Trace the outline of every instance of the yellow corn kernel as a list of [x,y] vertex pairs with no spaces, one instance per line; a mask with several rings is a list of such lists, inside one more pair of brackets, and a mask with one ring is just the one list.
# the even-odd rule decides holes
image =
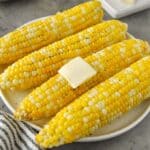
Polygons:
[[[54,43],[50,45],[28,55],[22,59],[21,59],[15,63],[3,72],[0,77],[0,87],[3,89],[11,89],[9,88],[20,90],[38,86],[39,85],[50,77],[56,74],[58,69],[59,68],[64,64],[64,60],[67,60],[76,56],[80,56],[84,57],[92,53],[100,50],[114,43],[116,43],[125,39],[126,39],[126,37],[127,25],[119,21],[115,20],[110,20],[112,21],[108,21],[101,23],[89,28],[82,31],[74,35],[68,37],[60,41]],[[36,73],[32,74],[33,70]],[[13,82],[13,81],[17,81],[18,82]]]
[[[94,86],[110,77],[124,68],[125,68],[131,64],[144,56],[150,54],[150,48],[147,43],[141,40],[133,39],[129,39],[131,40],[126,40],[122,42],[118,43],[106,48],[99,52],[92,54],[85,58],[85,61],[91,65],[97,72],[97,74],[93,77],[77,88],[76,89],[72,89],[72,88],[68,83],[62,76],[58,74],[55,76],[51,78],[46,82],[36,89],[23,100],[15,113],[16,118],[20,119],[29,120],[36,120],[44,118],[49,118],[53,116],[62,108],[71,102],[76,98]],[[92,98],[96,93],[93,92],[90,97]]]
[[72,34],[80,31],[86,28],[96,24],[102,21],[103,17],[103,10],[102,10],[100,2],[96,1],[91,1],[79,5],[63,12],[61,13],[38,20],[32,22],[19,28],[12,32],[0,38],[0,64],[9,64],[15,61],[31,52],[36,50],[51,43],[59,40]]
[[[140,60],[133,64],[128,68],[120,72],[109,79],[90,90],[77,99],[69,105],[56,114],[56,115],[40,132],[36,137],[36,140],[39,145],[45,148],[50,148],[64,144],[73,142],[78,139],[89,135],[99,128],[103,127],[116,118],[117,118],[130,110],[134,108],[150,96],[150,55]],[[90,95],[96,93],[92,97]]]

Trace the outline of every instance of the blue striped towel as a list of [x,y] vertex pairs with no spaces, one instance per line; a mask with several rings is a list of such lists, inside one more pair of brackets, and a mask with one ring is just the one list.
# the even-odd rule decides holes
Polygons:
[[34,140],[35,135],[37,132],[36,130],[31,127],[31,126],[24,122],[18,121],[15,120],[12,116],[7,113],[0,111],[0,150],[41,150],[41,148],[37,146]]

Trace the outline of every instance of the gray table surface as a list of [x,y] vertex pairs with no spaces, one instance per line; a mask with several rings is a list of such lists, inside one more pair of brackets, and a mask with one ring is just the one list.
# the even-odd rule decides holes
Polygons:
[[[12,0],[8,3],[0,3],[0,36],[1,36],[28,21],[39,17],[46,16],[65,9],[85,1],[86,0],[17,0],[19,1]],[[91,150],[150,150],[150,116],[146,117],[142,123],[132,130],[120,136],[107,141],[90,143],[75,143],[56,148],[58,150],[80,150],[84,149]],[[150,9],[139,13],[120,19],[128,23],[129,27],[129,32],[136,36],[137,38],[141,38],[150,41]],[[0,109],[3,110],[8,111],[8,110],[5,106],[1,100],[0,101]],[[105,18],[110,18],[106,13]]]

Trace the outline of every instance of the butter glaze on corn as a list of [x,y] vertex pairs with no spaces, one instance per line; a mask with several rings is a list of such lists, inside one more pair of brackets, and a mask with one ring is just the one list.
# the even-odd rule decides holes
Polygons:
[[60,41],[54,43],[37,51],[32,53],[21,59],[15,63],[7,69],[4,72],[0,77],[0,87],[3,89],[15,89],[19,90],[26,89],[37,86],[39,85],[50,77],[56,74],[58,69],[59,68],[64,64],[65,60],[67,60],[76,56],[80,56],[84,57],[92,53],[102,49],[114,43],[116,43],[125,39],[126,39],[126,37],[127,25],[119,21],[115,20],[110,20],[112,21],[107,21],[84,30],[74,35],[68,37]]
[[57,13],[56,15],[50,16],[40,20],[38,20],[23,26],[8,34],[0,38],[0,64],[9,64],[26,55],[31,52],[36,50],[51,43],[61,39],[88,27],[98,23],[102,21],[103,17],[103,13],[100,2],[96,1],[89,1],[91,2],[84,3],[65,11],[61,13]]
[[58,113],[56,115],[40,132],[36,137],[36,140],[39,145],[46,148],[50,148],[64,144],[73,142],[78,139],[89,135],[97,129],[102,127],[108,124],[113,120],[117,118],[130,110],[134,108],[146,99],[150,97],[150,55],[140,60],[133,64],[128,68],[122,71],[111,78],[100,84],[87,92],[63,109]]
[[[110,77],[124,68],[128,66],[132,63],[136,61],[146,55],[150,54],[150,48],[147,42],[145,42],[141,40],[133,39],[129,39],[131,40],[126,40],[117,44],[115,44],[85,58],[85,61],[89,63],[97,72],[97,74],[92,78],[83,84],[79,87],[75,89],[72,89],[68,83],[62,76],[58,74],[55,76],[51,78],[46,82],[36,89],[23,100],[15,113],[16,118],[20,119],[31,120],[35,120],[44,118],[48,117],[49,118],[56,114],[59,110],[79,96],[94,86]],[[92,97],[94,93],[90,95]]]

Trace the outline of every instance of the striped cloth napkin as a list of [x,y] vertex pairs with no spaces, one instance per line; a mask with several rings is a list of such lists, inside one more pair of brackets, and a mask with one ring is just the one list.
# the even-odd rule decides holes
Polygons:
[[15,120],[12,116],[5,112],[0,111],[0,150],[42,150],[41,148],[37,146],[34,140],[34,137],[37,132],[36,130],[31,127],[31,126],[24,122],[18,121]]

